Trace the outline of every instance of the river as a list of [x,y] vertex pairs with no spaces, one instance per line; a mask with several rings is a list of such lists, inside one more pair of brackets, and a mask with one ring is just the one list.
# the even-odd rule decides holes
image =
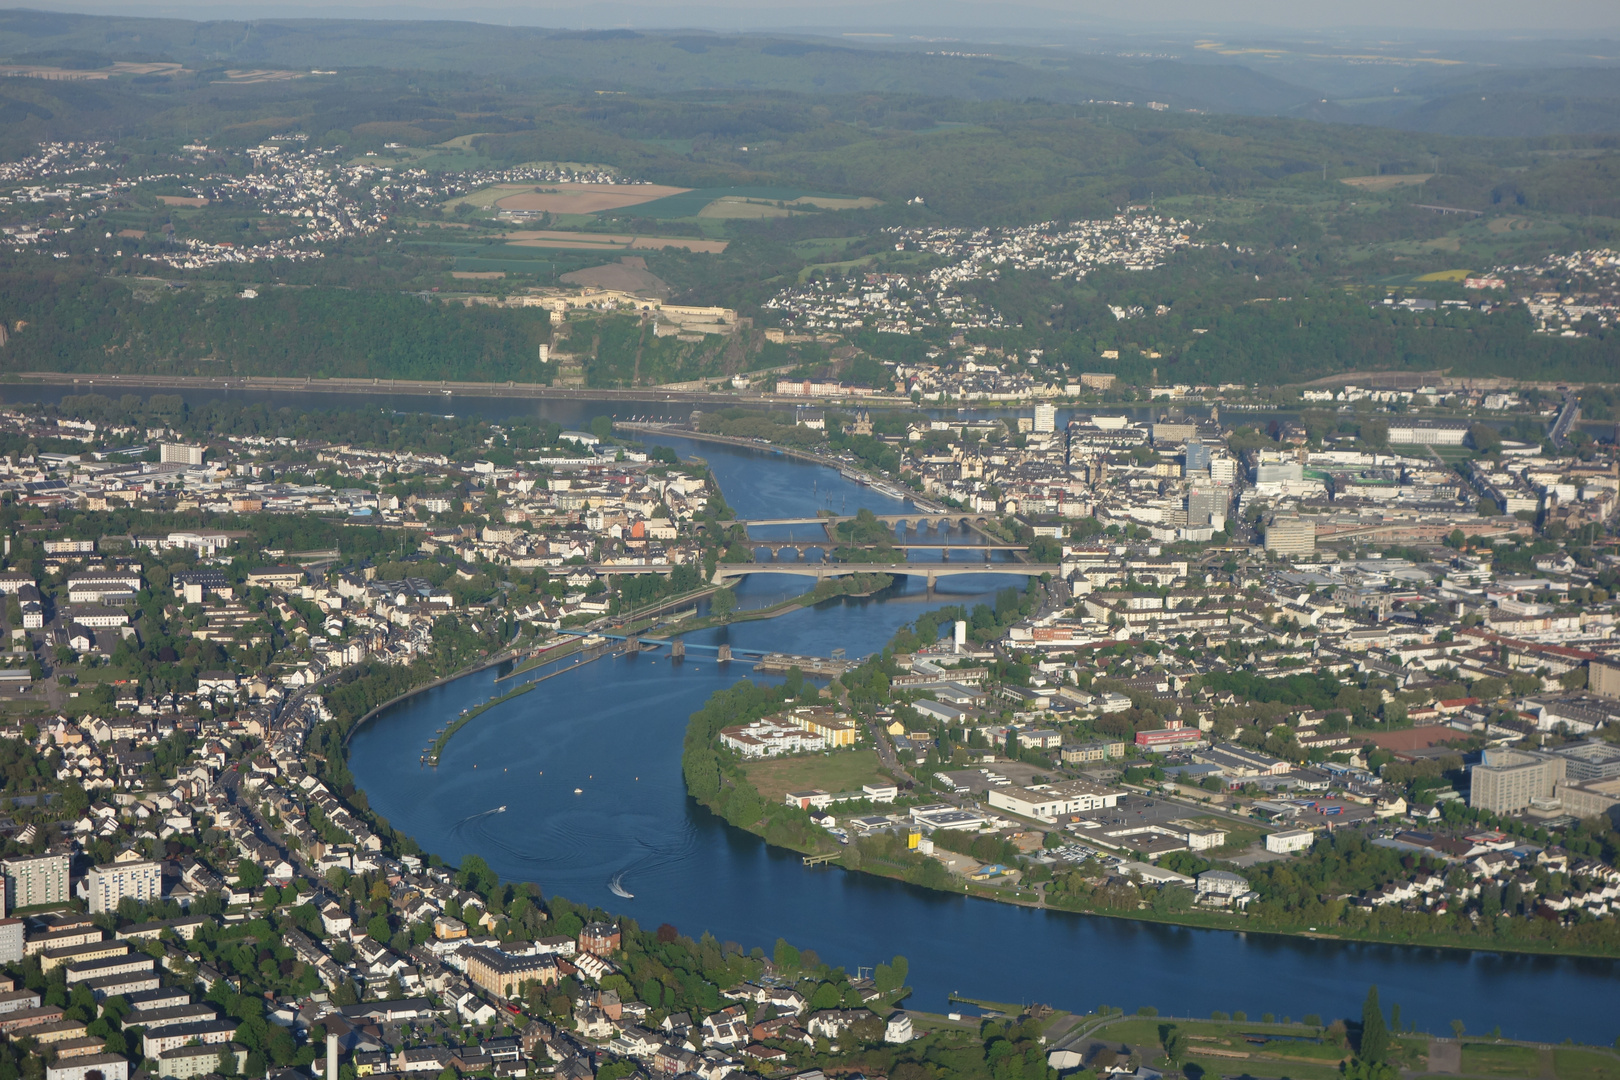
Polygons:
[[[479,853],[505,878],[538,882],[544,890],[658,924],[769,949],[779,935],[851,970],[906,955],[917,1007],[943,1011],[949,994],[1084,1010],[1103,1004],[1200,1017],[1213,1010],[1356,1016],[1370,983],[1417,1028],[1444,1034],[1456,1018],[1475,1034],[1499,1026],[1507,1037],[1609,1043],[1617,1034],[1620,965],[1613,961],[1360,944],[1194,929],[1023,908],[943,894],[837,869],[805,869],[797,857],[727,825],[686,797],[678,763],[686,720],[712,693],[748,673],[744,665],[721,666],[699,652],[678,666],[656,652],[589,663],[477,718],[450,741],[437,770],[417,760],[439,727],[511,686],[490,670],[413,697],[376,718],[352,740],[350,766],[374,809],[448,861]],[[914,578],[872,598],[835,600],[779,618],[710,631],[688,640],[824,655],[843,647],[852,657],[879,648],[897,627],[938,604],[982,601],[1021,577],[946,578],[930,597]],[[654,440],[708,460],[729,502],[745,518],[804,516],[819,510],[897,512],[901,505],[828,469],[769,453],[661,437]],[[458,397],[442,401],[410,395],[367,397],[232,391],[181,391],[189,404],[219,398],[307,409],[374,408],[478,414],[495,420],[524,414],[582,428],[596,415],[684,419],[688,405]],[[801,590],[805,579],[760,575],[738,586],[742,607],[760,606]],[[0,388],[4,401],[52,401],[84,387],[10,384]],[[761,538],[820,538],[812,527],[757,532]],[[614,896],[607,883],[618,874],[633,900]]]
[[[379,717],[353,737],[350,766],[374,809],[449,862],[477,852],[503,877],[536,881],[547,891],[658,924],[770,949],[778,935],[850,969],[907,955],[916,1007],[942,1011],[951,992],[1000,1001],[1040,1001],[1067,1008],[1152,1005],[1168,1015],[1206,1015],[1213,1010],[1355,1016],[1370,983],[1419,1028],[1443,1033],[1458,1018],[1474,1033],[1500,1026],[1509,1037],[1606,1043],[1614,1038],[1618,967],[1611,961],[1356,944],[1175,927],[1023,908],[942,894],[839,869],[805,869],[797,857],[727,825],[686,797],[678,762],[686,720],[712,692],[748,673],[743,665],[723,667],[696,651],[681,665],[655,653],[589,663],[479,717],[451,740],[436,771],[417,762],[435,731],[465,709],[497,694],[494,670],[416,696]],[[948,580],[930,598],[913,578],[872,599],[832,601],[784,616],[694,635],[690,640],[823,655],[841,646],[853,657],[879,648],[898,626],[941,602],[977,602],[1021,578],[992,576]],[[824,507],[896,512],[900,504],[823,468],[756,451],[668,439],[683,455],[702,454],[740,517],[800,516]],[[756,577],[738,587],[743,606],[756,606],[794,590],[794,578]],[[630,901],[611,894],[608,882],[619,875]]]

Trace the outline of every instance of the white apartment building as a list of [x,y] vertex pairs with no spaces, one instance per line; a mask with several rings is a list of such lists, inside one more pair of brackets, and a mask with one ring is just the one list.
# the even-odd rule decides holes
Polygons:
[[150,902],[161,897],[161,868],[157,861],[134,858],[94,867],[87,876],[86,884],[90,913],[115,912],[122,898],[131,897],[142,902]]

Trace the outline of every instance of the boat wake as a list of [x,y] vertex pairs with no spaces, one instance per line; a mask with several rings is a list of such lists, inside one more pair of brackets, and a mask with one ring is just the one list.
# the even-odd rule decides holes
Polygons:
[[616,896],[626,899],[633,899],[635,895],[624,888],[622,884],[624,873],[621,872],[610,879],[608,886],[609,890]]
[[506,812],[507,806],[503,805],[492,809],[465,817],[456,823],[453,827],[458,829],[478,819]]

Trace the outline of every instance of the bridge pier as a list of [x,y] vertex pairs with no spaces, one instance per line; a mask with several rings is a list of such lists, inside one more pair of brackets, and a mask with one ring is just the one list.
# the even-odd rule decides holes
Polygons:
[[686,652],[686,646],[684,638],[676,638],[671,645],[671,659],[684,659]]
[[718,662],[725,663],[730,662],[732,658],[731,646],[728,644],[721,644],[718,648]]
[[639,654],[642,647],[639,637],[631,636],[625,640],[625,653],[631,655]]

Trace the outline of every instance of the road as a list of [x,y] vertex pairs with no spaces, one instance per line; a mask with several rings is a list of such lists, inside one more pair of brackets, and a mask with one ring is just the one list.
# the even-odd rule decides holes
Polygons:
[[1579,418],[1579,398],[1575,392],[1565,390],[1564,395],[1564,402],[1550,433],[1550,437],[1555,446],[1562,448],[1566,445],[1568,436],[1575,423]]

